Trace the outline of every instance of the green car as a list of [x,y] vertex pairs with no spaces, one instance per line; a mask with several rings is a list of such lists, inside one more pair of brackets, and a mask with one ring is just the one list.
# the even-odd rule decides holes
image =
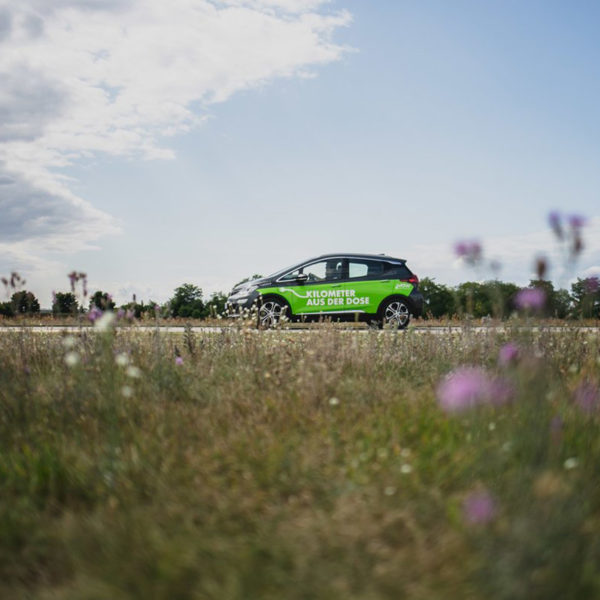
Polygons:
[[409,270],[405,260],[382,255],[352,254],[327,254],[303,262],[279,271],[269,276],[240,284],[232,290],[226,305],[230,315],[234,316],[242,314],[253,307],[258,307],[258,326],[271,327],[284,318],[291,320],[316,320],[327,318],[338,321],[365,321],[378,326],[388,325],[401,329],[407,326],[412,315],[420,317],[423,307],[423,296],[418,290],[418,277]]

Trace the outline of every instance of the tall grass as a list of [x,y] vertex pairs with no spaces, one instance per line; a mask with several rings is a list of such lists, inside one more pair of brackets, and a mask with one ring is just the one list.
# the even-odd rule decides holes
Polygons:
[[[0,335],[0,598],[100,598],[305,599],[472,598],[531,599],[600,597],[600,438],[597,390],[600,349],[597,334],[571,330],[458,331],[441,335],[427,332],[351,332],[325,327],[310,331],[255,331],[243,328],[186,336],[121,329],[102,333],[85,329],[75,336],[6,332]],[[437,396],[439,381],[460,365],[475,365],[507,382],[512,390],[511,401],[500,406],[489,403],[451,414],[441,409]],[[498,350],[510,339],[519,346],[519,356],[506,366],[498,366]],[[583,381],[590,387],[589,407],[584,411],[573,399]],[[483,497],[483,509],[472,508]]]

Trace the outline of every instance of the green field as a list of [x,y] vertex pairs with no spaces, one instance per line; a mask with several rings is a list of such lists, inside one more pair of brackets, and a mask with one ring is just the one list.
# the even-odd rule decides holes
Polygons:
[[[140,333],[133,328],[99,333],[86,329],[75,335],[4,332],[0,337],[0,597],[53,599],[190,598],[222,600],[537,599],[600,598],[600,344],[597,333],[577,331],[463,331],[441,335],[427,332],[348,332],[326,327],[297,332],[236,329],[210,334]],[[461,364],[482,368],[476,372],[503,386],[478,397],[477,406],[454,412],[440,407],[440,381]],[[503,366],[498,363],[499,350],[510,339],[518,345],[518,355]]]

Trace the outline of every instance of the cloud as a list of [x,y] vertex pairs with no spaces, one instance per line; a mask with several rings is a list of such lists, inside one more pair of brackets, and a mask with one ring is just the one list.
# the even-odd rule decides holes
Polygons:
[[174,158],[167,139],[200,125],[211,104],[227,101],[236,92],[262,86],[276,78],[304,76],[317,66],[341,59],[346,49],[332,41],[332,33],[351,22],[347,12],[325,10],[327,2],[316,0],[170,0],[20,0],[0,0],[0,171],[0,242],[5,244],[30,243],[29,248],[59,247],[68,240],[70,250],[76,250],[105,235],[119,231],[119,223],[70,191],[71,182],[61,174],[61,169],[99,154],[150,159]]

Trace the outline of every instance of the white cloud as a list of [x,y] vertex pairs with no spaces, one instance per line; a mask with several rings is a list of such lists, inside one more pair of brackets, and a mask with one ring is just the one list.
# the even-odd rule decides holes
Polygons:
[[165,138],[197,127],[210,104],[225,101],[238,91],[263,85],[275,78],[307,75],[313,67],[340,59],[345,49],[331,41],[332,32],[351,21],[348,12],[325,12],[326,2],[318,0],[170,0],[20,0],[0,0],[0,171],[0,236],[5,252],[1,267],[6,268],[8,253],[24,255],[20,244],[27,243],[27,255],[31,259],[44,248],[78,250],[104,234],[119,232],[119,223],[70,191],[70,181],[59,174],[61,168],[99,153],[155,159],[173,158]]

